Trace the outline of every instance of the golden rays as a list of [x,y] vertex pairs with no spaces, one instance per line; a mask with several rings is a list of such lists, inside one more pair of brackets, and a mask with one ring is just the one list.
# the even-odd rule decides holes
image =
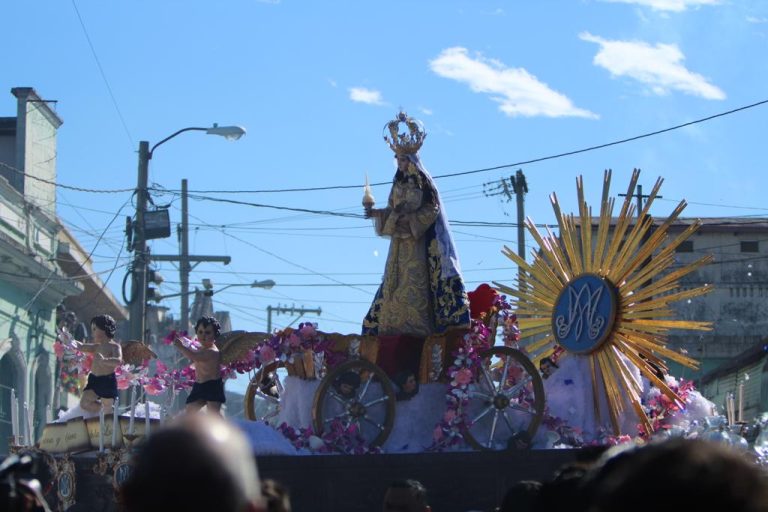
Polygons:
[[[668,230],[687,205],[683,200],[663,223],[656,226],[648,213],[663,181],[658,179],[638,216],[632,199],[640,170],[634,171],[618,215],[613,217],[615,199],[609,196],[611,173],[609,169],[604,175],[601,205],[596,231],[593,225],[592,209],[585,203],[582,177],[577,178],[579,214],[563,215],[555,193],[550,198],[559,226],[559,238],[548,229],[542,234],[529,217],[525,225],[539,246],[529,265],[506,246],[502,252],[520,267],[516,288],[493,282],[500,291],[512,297],[523,336],[529,341],[523,345],[536,364],[560,346],[572,357],[587,357],[591,373],[593,400],[597,418],[607,412],[615,433],[619,434],[619,417],[630,407],[639,418],[646,431],[652,432],[652,425],[641,406],[642,385],[633,376],[629,361],[669,398],[680,402],[680,398],[657,375],[657,368],[666,372],[665,358],[696,369],[698,362],[666,347],[666,334],[671,329],[711,330],[710,322],[673,320],[670,303],[702,295],[710,291],[710,285],[684,290],[680,288],[680,279],[712,260],[709,255],[673,270],[675,249],[698,229],[700,222],[696,221],[677,236],[671,237]],[[600,405],[604,398],[608,410],[602,412]]]

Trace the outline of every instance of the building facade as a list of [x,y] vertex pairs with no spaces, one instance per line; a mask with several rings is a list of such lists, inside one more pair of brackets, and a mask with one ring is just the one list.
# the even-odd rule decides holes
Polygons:
[[51,351],[56,331],[56,308],[66,296],[81,294],[83,286],[64,275],[56,263],[58,223],[56,217],[56,133],[62,121],[47,101],[42,100],[32,88],[15,88],[11,91],[16,99],[16,117],[0,117],[0,453],[6,452],[8,439],[11,434],[11,389],[19,399],[17,413],[21,426],[30,424],[32,430],[39,433],[48,418],[59,404],[56,382],[56,361]]

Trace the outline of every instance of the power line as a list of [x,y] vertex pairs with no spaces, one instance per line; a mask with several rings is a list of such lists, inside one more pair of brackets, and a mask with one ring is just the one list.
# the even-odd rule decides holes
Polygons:
[[75,0],[72,0],[72,4],[78,18],[80,24],[100,73],[108,91],[113,104],[130,143],[132,149],[135,145],[135,144],[118,104],[116,99],[94,47],[76,3]]
[[[583,153],[618,145],[650,137],[708,121],[767,104],[768,99],[709,116],[673,126],[627,138],[579,149],[498,166],[438,175],[434,175],[432,179],[438,179],[468,175],[493,171],[512,167],[521,166]],[[192,190],[191,193],[205,194],[210,193],[242,194],[263,193],[304,192],[360,188],[361,184],[343,185],[317,187],[273,189],[249,190]],[[391,182],[372,183],[371,186],[377,186],[391,184]],[[179,192],[177,190],[165,189],[169,191]]]

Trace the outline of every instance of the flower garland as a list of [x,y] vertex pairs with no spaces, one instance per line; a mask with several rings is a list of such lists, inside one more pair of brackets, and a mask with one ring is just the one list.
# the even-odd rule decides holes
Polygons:
[[470,332],[464,335],[461,345],[453,354],[453,363],[447,370],[447,376],[451,379],[446,395],[446,410],[442,418],[433,431],[433,444],[426,450],[431,451],[441,451],[456,447],[464,443],[463,432],[468,421],[465,411],[470,399],[469,386],[475,379],[480,363],[479,353],[490,346],[488,339],[490,332],[486,325],[478,320],[472,320]]
[[[672,420],[672,416],[678,413],[682,410],[681,405],[660,392],[653,394],[644,405],[645,412],[651,422],[654,433],[663,430],[668,430],[674,427]],[[692,381],[686,381],[681,378],[679,382],[669,382],[668,384],[671,390],[680,397],[682,403],[686,403],[691,393],[695,389]],[[648,439],[649,435],[641,425],[637,425],[639,438]]]
[[328,454],[339,453],[349,455],[380,454],[382,449],[378,446],[369,446],[354,424],[345,425],[337,418],[330,423],[328,431],[321,436],[316,435],[312,427],[302,428],[295,428],[284,422],[275,428],[286,437],[297,450],[308,449],[314,453]]

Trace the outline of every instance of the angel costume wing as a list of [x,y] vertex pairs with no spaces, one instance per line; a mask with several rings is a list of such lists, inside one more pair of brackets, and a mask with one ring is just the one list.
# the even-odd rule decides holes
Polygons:
[[132,340],[121,343],[124,363],[136,366],[142,365],[144,361],[151,359],[157,358],[157,355],[146,345],[140,341]]
[[236,361],[244,359],[249,351],[258,344],[270,338],[268,333],[259,332],[237,331],[232,331],[221,334],[216,343],[221,353],[221,364],[226,365]]

